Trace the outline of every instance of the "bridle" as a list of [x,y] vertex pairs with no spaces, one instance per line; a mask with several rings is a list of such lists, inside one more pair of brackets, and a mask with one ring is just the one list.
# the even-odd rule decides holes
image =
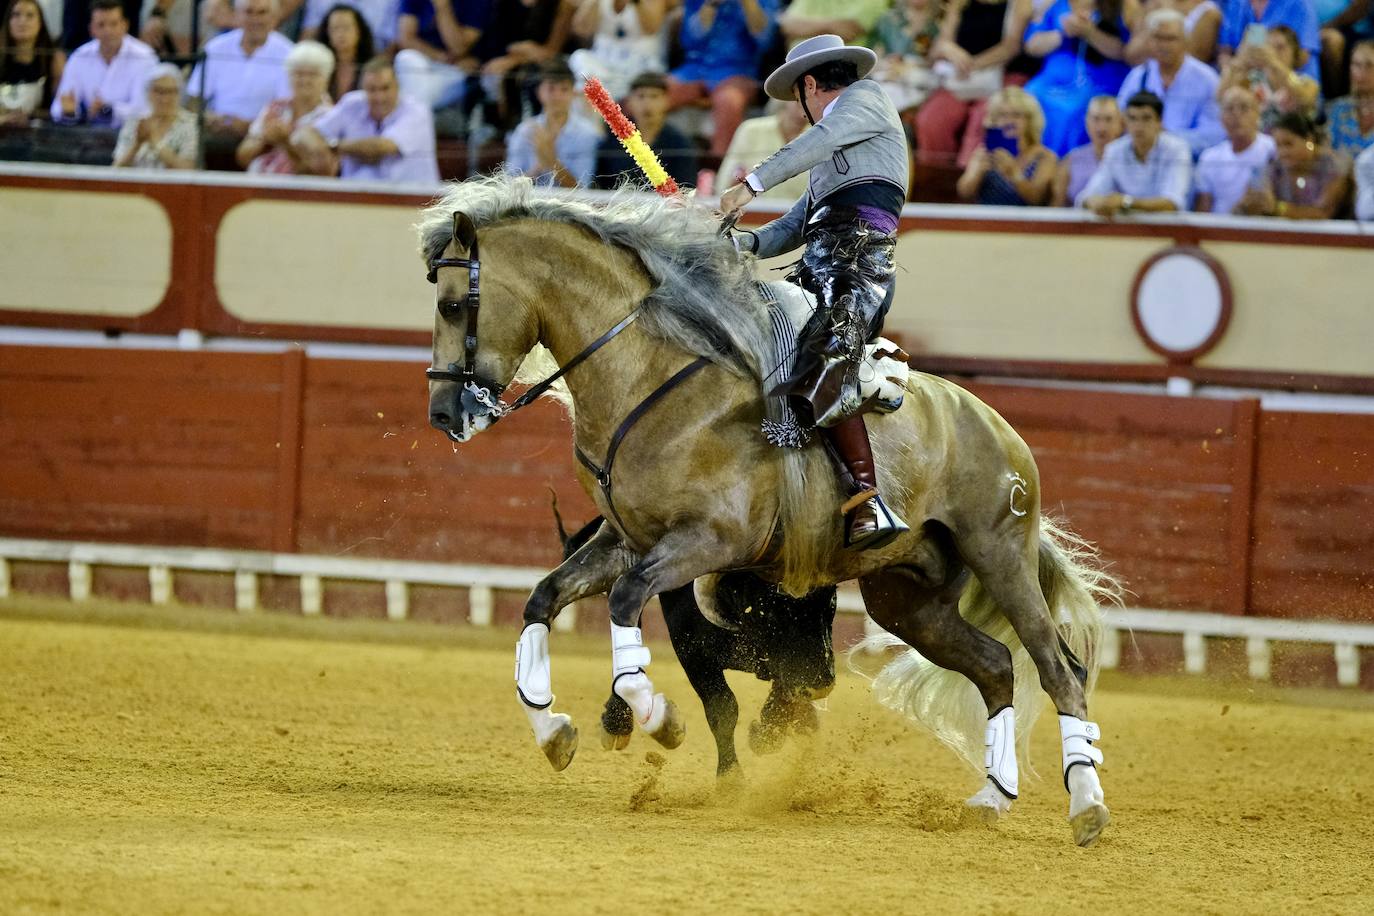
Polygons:
[[437,305],[440,316],[446,321],[453,321],[465,310],[466,317],[462,363],[450,363],[447,369],[426,368],[426,376],[429,381],[450,381],[460,386],[459,407],[474,417],[489,416],[493,424],[503,417],[533,403],[560,379],[580,364],[640,317],[642,306],[638,306],[612,328],[594,341],[551,375],[534,385],[509,404],[500,399],[506,387],[479,375],[476,365],[478,342],[478,314],[480,306],[480,279],[481,265],[478,243],[475,235],[469,249],[469,257],[461,258],[434,257],[428,260],[427,281],[437,285],[438,271],[443,268],[459,267],[468,270],[468,289],[465,298],[440,300]]

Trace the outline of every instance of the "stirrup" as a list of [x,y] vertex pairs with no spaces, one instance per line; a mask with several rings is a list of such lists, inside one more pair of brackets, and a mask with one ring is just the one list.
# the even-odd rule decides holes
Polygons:
[[[909,527],[887,507],[880,495],[876,493],[846,512],[845,519],[844,548],[859,550],[869,550],[883,548],[900,535],[909,531]],[[871,531],[856,536],[853,530],[856,520],[870,514],[876,524]]]

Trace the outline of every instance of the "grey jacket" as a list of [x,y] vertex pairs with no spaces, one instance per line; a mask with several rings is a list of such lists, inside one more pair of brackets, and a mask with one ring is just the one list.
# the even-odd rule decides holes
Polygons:
[[805,222],[810,210],[836,191],[858,183],[877,180],[892,183],[905,195],[910,181],[909,151],[905,133],[894,105],[876,82],[864,78],[848,86],[837,98],[829,114],[755,168],[753,174],[765,190],[810,169],[808,191],[783,216],[750,233],[756,240],[753,252],[764,258],[780,255],[802,245]]

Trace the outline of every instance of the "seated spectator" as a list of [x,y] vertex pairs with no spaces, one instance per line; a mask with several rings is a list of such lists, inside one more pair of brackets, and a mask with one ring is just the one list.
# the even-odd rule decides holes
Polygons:
[[1218,58],[1223,67],[1247,44],[1256,45],[1262,44],[1265,31],[1272,33],[1276,27],[1285,27],[1293,33],[1301,50],[1306,52],[1297,65],[1303,74],[1315,81],[1320,77],[1317,64],[1321,50],[1315,8],[1311,0],[1226,0],[1223,9],[1223,23],[1218,42]]
[[1232,57],[1222,72],[1220,84],[1221,91],[1235,85],[1246,86],[1256,93],[1261,105],[1261,127],[1267,131],[1282,114],[1293,112],[1315,117],[1319,88],[1315,80],[1299,72],[1298,63],[1304,53],[1294,32],[1283,25],[1268,30],[1264,43],[1246,45]]
[[196,5],[194,0],[143,0],[141,11],[139,37],[162,57],[185,56],[191,54],[191,27]]
[[[668,79],[661,73],[646,73],[634,78],[624,103],[626,111],[638,128],[642,138],[657,155],[668,174],[681,186],[686,187],[694,182],[697,169],[695,147],[685,136],[666,122],[668,107]],[[595,186],[604,189],[613,189],[626,179],[645,186],[648,181],[614,135],[607,135],[601,142],[598,152]]]
[[985,122],[987,140],[973,155],[957,186],[960,198],[986,205],[1021,206],[1040,206],[1046,203],[1057,168],[1058,158],[1040,143],[1044,125],[1044,115],[1035,99],[1019,87],[1009,86],[990,98]]
[[1348,38],[1357,35],[1353,28],[1369,15],[1371,9],[1370,0],[1314,0],[1314,10],[1319,29],[1318,42],[1320,47],[1319,72],[1319,81],[1326,97],[1333,98],[1349,92],[1343,69],[1345,63]]
[[1009,72],[1021,50],[1022,36],[1032,16],[1033,0],[948,0],[933,53],[943,85],[924,102],[915,117],[915,134],[918,160],[928,165],[965,165],[982,141],[987,100],[1006,83],[1020,84],[1025,75]]
[[1075,201],[1102,161],[1107,145],[1123,135],[1124,129],[1123,116],[1115,98],[1105,95],[1092,98],[1084,121],[1090,142],[1072,150],[1061,160],[1052,186],[1051,203],[1057,207],[1069,206]]
[[211,39],[205,45],[205,59],[197,64],[190,77],[188,93],[206,110],[206,126],[211,131],[237,140],[245,136],[252,121],[273,99],[289,97],[290,89],[284,62],[293,43],[274,30],[278,14],[277,0],[234,0],[238,28]]
[[800,41],[825,34],[838,34],[846,43],[865,44],[865,39],[883,14],[892,6],[892,0],[792,0],[778,19],[778,24],[789,49]]
[[0,32],[0,124],[24,124],[36,113],[46,112],[52,104],[55,90],[61,80],[67,57],[57,46],[47,26],[42,7],[34,0],[11,0],[5,12],[3,28]]
[[196,116],[181,106],[182,82],[181,71],[172,64],[158,64],[152,70],[146,84],[147,114],[128,118],[120,130],[113,156],[113,166],[155,169],[192,169],[196,167],[198,151],[198,132]]
[[432,115],[427,105],[400,93],[397,77],[390,61],[380,56],[363,65],[362,89],[346,94],[331,110],[293,134],[291,141],[314,174],[333,174],[336,158],[340,177],[346,180],[368,180],[435,184],[439,180]]
[[333,54],[335,68],[327,91],[331,99],[339,99],[349,92],[359,88],[362,65],[373,58],[377,52],[370,23],[352,6],[345,4],[336,4],[327,11],[323,18],[321,27],[318,31],[320,43]]
[[574,51],[569,60],[580,87],[588,76],[598,78],[613,98],[621,100],[628,92],[631,81],[641,73],[666,71],[664,30],[668,5],[667,0],[580,0],[570,27],[581,40],[590,41],[590,47]]
[[508,171],[529,176],[540,186],[588,187],[594,175],[598,148],[603,136],[599,126],[572,112],[574,96],[574,76],[565,59],[558,58],[543,65],[536,93],[542,112],[522,122],[512,133],[508,141],[506,167]]
[[1356,218],[1363,222],[1374,222],[1374,145],[1359,155],[1355,166],[1356,180],[1358,188],[1358,195],[1356,203]]
[[1301,114],[1290,113],[1282,116],[1271,131],[1277,152],[1268,166],[1259,187],[1250,189],[1242,198],[1237,211],[1248,215],[1271,216],[1297,220],[1335,219],[1344,216],[1351,186],[1350,159],[1322,147],[1318,129],[1312,121]]
[[65,124],[87,124],[118,127],[144,107],[147,76],[157,63],[156,54],[145,43],[127,34],[129,25],[119,0],[94,0],[90,5],[90,32],[93,39],[77,48],[67,63],[50,107],[53,121]]
[[[532,108],[534,99],[525,97],[526,89],[537,80],[542,64],[560,55],[571,34],[570,23],[575,10],[570,0],[494,0],[494,9],[489,24],[471,52],[480,65],[480,84],[482,95],[491,110],[488,121],[498,126],[503,133],[513,128],[526,108]],[[465,108],[472,108],[472,100],[466,100]]]
[[1162,131],[1163,102],[1151,92],[1140,92],[1128,99],[1125,114],[1127,134],[1107,146],[1101,165],[1076,199],[1076,205],[1106,218],[1132,212],[1165,212],[1185,210],[1191,182],[1192,155],[1186,141]]
[[883,87],[904,119],[912,115],[939,83],[931,68],[933,47],[939,35],[938,0],[899,0],[892,8],[879,19],[872,32],[871,48],[879,57],[879,62],[868,76]]
[[1275,153],[1275,144],[1271,137],[1259,132],[1260,111],[1258,102],[1252,93],[1242,87],[1234,86],[1226,90],[1222,98],[1221,115],[1227,139],[1203,152],[1195,171],[1195,197],[1193,207],[1194,211],[1226,214],[1233,213],[1248,189],[1259,183]]
[[[1141,0],[1138,17],[1128,20],[1128,24],[1135,25],[1143,23],[1150,13],[1160,9],[1176,10],[1182,16],[1186,53],[1204,63],[1211,65],[1216,57],[1216,42],[1221,22],[1221,9],[1214,0]],[[1126,50],[1125,59],[1130,63],[1140,63],[1149,56],[1149,37],[1144,29],[1134,29]]]
[[668,97],[670,110],[709,99],[714,124],[709,153],[717,162],[723,157],[736,130],[759,92],[760,84],[758,78],[761,56],[773,41],[779,0],[684,0],[680,40],[685,59],[682,65],[671,71]]
[[[800,103],[770,100],[766,116],[745,120],[737,130],[719,170],[718,187],[723,188],[744,182],[746,176],[753,168],[801,134],[808,126]],[[783,200],[791,203],[807,193],[809,173],[803,172],[761,193],[758,197]]]
[[1331,136],[1331,145],[1334,150],[1354,156],[1374,144],[1374,39],[1357,43],[1352,53],[1350,65],[1350,94],[1329,103],[1327,107],[1327,126]]
[[1149,59],[1130,71],[1117,95],[1121,105],[1137,92],[1149,90],[1164,101],[1164,129],[1186,140],[1195,154],[1217,143],[1223,135],[1217,103],[1218,73],[1209,66],[1186,54],[1183,16],[1174,10],[1161,7],[1146,16],[1143,31],[1148,34]]
[[492,6],[489,0],[401,0],[397,32],[398,51],[395,57],[396,76],[403,92],[435,110],[457,104],[463,100],[469,76],[477,72],[480,64],[471,52],[490,23]]
[[[301,38],[317,40],[334,50],[338,59],[339,51],[327,40],[330,22],[334,15],[343,9],[349,12],[359,34],[366,33],[371,46],[379,53],[395,43],[400,6],[399,0],[350,0],[344,3],[337,0],[306,0],[301,25]],[[372,55],[359,53],[356,57],[358,65],[371,59]],[[339,69],[336,65],[336,77]],[[333,97],[341,97],[342,93]]]
[[291,97],[270,102],[253,122],[236,152],[238,165],[253,174],[294,174],[309,173],[306,157],[292,144],[292,137],[300,128],[312,124],[330,110],[332,103],[326,91],[334,62],[330,51],[320,43],[308,40],[297,44],[287,56],[285,64],[291,89]]
[[1030,55],[1044,58],[1043,70],[1025,86],[1043,107],[1047,122],[1045,145],[1060,156],[1086,141],[1084,119],[1089,101],[1094,95],[1118,93],[1129,69],[1123,60],[1130,34],[1123,13],[1122,0],[1057,0],[1026,33],[1025,51]]

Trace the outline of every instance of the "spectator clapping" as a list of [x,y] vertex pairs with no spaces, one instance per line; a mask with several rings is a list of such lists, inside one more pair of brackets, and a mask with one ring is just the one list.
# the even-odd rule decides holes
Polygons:
[[543,112],[522,122],[513,132],[508,143],[506,167],[510,172],[531,176],[538,185],[568,187],[588,187],[596,166],[597,152],[602,136],[600,129],[573,112],[574,76],[566,61],[560,58],[544,64],[536,91]]
[[322,44],[307,40],[297,44],[286,57],[285,64],[291,89],[290,98],[273,100],[256,117],[236,152],[238,164],[252,174],[292,174],[309,173],[311,169],[308,156],[294,144],[292,139],[302,127],[309,126],[325,114],[332,106],[326,91],[334,63],[332,54]]
[[198,136],[195,116],[181,106],[182,82],[180,69],[170,64],[158,64],[150,72],[146,84],[147,114],[128,118],[121,127],[113,157],[113,166],[157,169],[195,169],[198,152]]
[[146,44],[128,34],[129,25],[119,0],[94,0],[90,5],[90,32],[92,39],[79,47],[68,61],[51,105],[51,116],[57,123],[118,127],[143,108],[148,75],[157,64],[156,54]]

